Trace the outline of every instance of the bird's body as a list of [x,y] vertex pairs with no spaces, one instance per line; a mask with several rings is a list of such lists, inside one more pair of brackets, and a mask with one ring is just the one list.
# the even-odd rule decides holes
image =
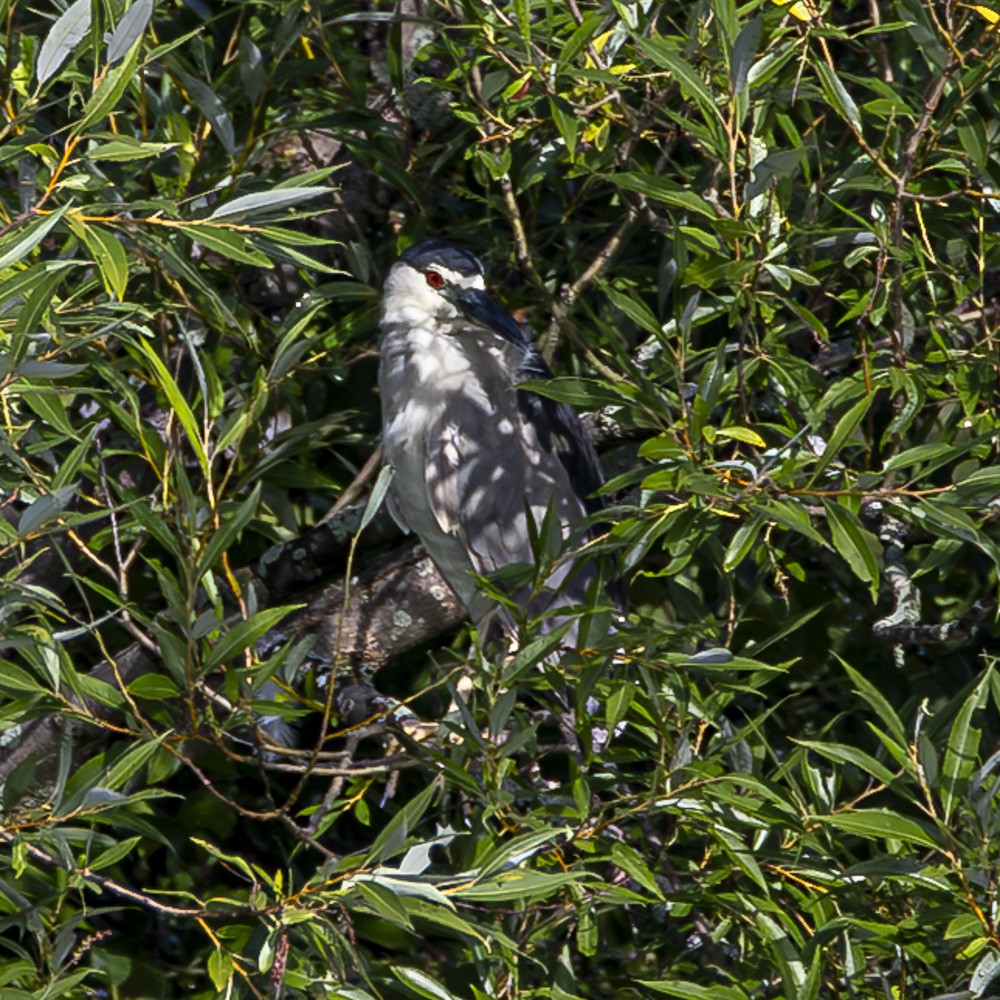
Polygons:
[[[564,538],[600,503],[590,497],[602,482],[598,461],[578,417],[569,407],[514,387],[526,380],[550,375],[515,323],[485,292],[481,265],[474,256],[436,239],[409,249],[389,272],[382,300],[380,388],[382,398],[384,459],[395,470],[389,501],[396,520],[419,536],[439,570],[481,628],[489,621],[495,603],[480,592],[475,579],[509,565],[534,561],[527,516],[540,526],[551,509]],[[545,581],[545,593],[524,592],[512,595],[531,615],[582,602],[595,572],[566,558]],[[510,614],[499,613],[499,623],[508,634],[515,628]]]

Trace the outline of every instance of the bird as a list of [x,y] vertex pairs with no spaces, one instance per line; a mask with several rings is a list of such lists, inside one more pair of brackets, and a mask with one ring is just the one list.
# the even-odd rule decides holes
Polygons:
[[[534,562],[532,535],[543,525],[557,524],[563,540],[587,541],[591,531],[578,528],[606,505],[597,492],[605,481],[597,455],[578,414],[568,405],[519,387],[521,383],[553,376],[516,320],[486,290],[483,264],[474,254],[443,239],[429,239],[407,248],[388,271],[381,298],[379,387],[383,421],[383,460],[394,470],[387,497],[390,513],[403,530],[415,533],[483,636],[517,641],[517,617],[483,591],[476,580],[514,564]],[[542,616],[540,630],[549,633],[565,622],[564,645],[576,642],[578,620],[558,610],[584,603],[598,573],[592,561],[570,557],[558,559],[541,587],[525,585],[506,595],[531,619]]]

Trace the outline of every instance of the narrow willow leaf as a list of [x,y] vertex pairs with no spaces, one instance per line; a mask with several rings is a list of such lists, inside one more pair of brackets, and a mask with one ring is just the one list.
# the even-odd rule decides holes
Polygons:
[[848,763],[852,764],[884,785],[890,785],[896,778],[895,774],[872,756],[861,749],[845,744],[796,739],[792,741],[822,756],[839,763]]
[[90,126],[104,118],[114,110],[129,84],[134,81],[141,41],[137,41],[122,61],[108,71],[85,105],[80,119],[74,123],[71,134],[81,136]]
[[838,656],[854,687],[856,693],[860,694],[872,709],[877,717],[888,726],[889,730],[901,746],[905,745],[907,739],[906,730],[899,716],[889,702],[867,677]]
[[711,205],[695,192],[681,187],[674,182],[656,175],[637,172],[611,174],[606,178],[616,185],[643,195],[665,205],[716,220],[719,215]]
[[262,482],[258,480],[249,496],[239,504],[236,510],[231,512],[224,510],[219,513],[222,521],[220,528],[212,533],[198,559],[195,571],[195,578],[199,579],[214,566],[220,557],[236,539],[257,512],[260,502]]
[[[98,266],[104,286],[109,295],[118,301],[123,301],[128,281],[128,259],[124,248],[113,232],[102,226],[78,222],[72,227],[83,240]],[[70,216],[71,223],[76,221]]]
[[550,898],[556,891],[567,885],[584,883],[595,876],[573,871],[546,873],[527,870],[515,869],[451,892],[452,898],[468,902],[497,902],[517,900],[531,901]]
[[228,154],[235,157],[237,150],[237,145],[231,119],[228,112],[216,93],[207,84],[176,68],[174,73],[187,91],[192,101],[205,116]]
[[46,215],[32,219],[26,226],[14,228],[0,243],[0,271],[23,259],[44,239],[60,220],[70,206],[67,204]]
[[241,652],[252,646],[256,640],[292,612],[298,609],[302,605],[286,605],[262,610],[228,629],[205,658],[205,665],[209,668],[215,667]]
[[207,249],[214,251],[237,262],[262,267],[273,266],[271,260],[248,240],[247,236],[223,225],[188,223],[180,227],[183,232],[190,236]]
[[716,105],[711,91],[692,65],[681,56],[680,51],[661,38],[647,39],[637,35],[635,42],[640,51],[658,65],[668,70],[680,86],[682,93],[696,104],[706,120],[715,119],[721,121],[720,113]]
[[364,530],[371,522],[380,508],[393,479],[394,469],[387,464],[381,470],[364,509],[358,531]]
[[429,1000],[459,1000],[458,997],[424,972],[416,969],[397,966],[393,966],[392,971],[401,982],[418,995]]
[[977,764],[982,731],[972,725],[973,715],[984,706],[988,689],[988,677],[984,676],[964,701],[951,727],[940,776],[940,794],[944,821],[948,822],[957,803],[964,799],[969,780]]
[[588,906],[578,916],[575,941],[579,953],[591,959],[597,952],[599,943],[599,935],[597,925],[592,908]]
[[325,187],[297,187],[258,192],[239,197],[216,208],[209,218],[215,220],[249,216],[282,210],[306,200],[322,197],[331,197],[332,189]]
[[802,1000],[802,991],[805,981],[805,969],[798,950],[788,933],[778,920],[765,913],[757,913],[754,919],[763,937],[769,944],[771,953],[781,974],[785,995],[788,1000]]
[[562,137],[567,151],[571,160],[575,155],[580,122],[569,105],[560,98],[552,98],[549,103],[552,118]]
[[664,898],[662,890],[641,854],[633,847],[620,841],[616,841],[612,844],[611,855],[611,861],[629,875],[644,888],[655,896],[660,899]]
[[133,746],[122,755],[109,770],[102,781],[102,786],[107,789],[116,790],[120,788],[141,769],[167,737],[168,733],[163,733],[157,738]]
[[366,857],[365,864],[369,865],[380,861],[397,853],[402,849],[409,834],[423,816],[440,789],[439,782],[433,781],[427,785],[399,810],[378,835]]
[[34,500],[22,514],[18,523],[18,534],[24,539],[61,514],[76,492],[76,486],[67,486],[48,494],[41,496]]
[[239,38],[239,62],[240,76],[248,98],[251,103],[256,105],[267,77],[263,55],[248,33],[242,31]]
[[55,22],[42,45],[36,64],[36,78],[38,85],[42,85],[56,73],[64,61],[86,34],[89,29],[91,21],[91,0],[76,0]]
[[763,27],[763,19],[756,15],[741,30],[733,47],[730,68],[730,82],[732,93],[738,95],[744,91],[747,85],[750,68],[756,60],[757,51],[761,39]]
[[153,0],[134,0],[131,6],[122,16],[108,40],[106,56],[107,63],[111,65],[126,55],[132,47],[141,37],[145,31],[152,14],[154,4]]
[[749,1000],[752,994],[739,988],[716,984],[705,986],[685,980],[643,980],[635,980],[640,985],[653,991],[684,1000]]
[[188,403],[176,382],[164,363],[150,343],[144,337],[137,337],[134,342],[138,350],[149,362],[153,369],[159,387],[164,393],[182,426],[206,478],[210,473],[210,463],[200,436],[197,420]]
[[128,684],[128,692],[134,696],[152,700],[163,700],[175,698],[179,695],[180,691],[176,683],[170,678],[161,674],[145,674]]
[[606,287],[605,292],[612,303],[634,322],[647,332],[656,335],[660,334],[662,325],[647,305],[638,298],[619,291],[611,287]]
[[756,432],[748,428],[737,426],[730,426],[728,427],[716,428],[714,432],[716,437],[726,438],[741,441],[762,449],[767,447],[766,443],[762,437]]
[[813,484],[827,467],[840,453],[841,449],[858,426],[872,405],[876,396],[875,392],[862,396],[838,421],[828,441],[813,473],[809,481],[809,485]]
[[932,836],[916,821],[887,809],[859,809],[826,816],[812,816],[811,821],[834,827],[845,832],[869,839],[878,840],[894,839],[928,848],[936,847],[936,843]]
[[962,450],[949,443],[942,442],[923,444],[912,447],[893,455],[884,465],[884,471],[888,472],[894,470],[908,467],[944,457],[949,462],[962,453]]
[[860,131],[862,123],[859,111],[857,106],[833,68],[821,61],[816,64],[823,89],[829,101],[854,128]]
[[547,827],[509,839],[492,851],[482,860],[476,878],[486,878],[495,873],[523,863],[556,840],[570,835],[570,830],[557,827]]
[[102,852],[87,863],[86,868],[90,871],[99,871],[116,863],[126,856],[142,840],[142,836],[134,836],[126,839]]
[[864,531],[856,515],[835,501],[824,500],[823,504],[831,532],[831,537],[835,550],[844,558],[851,570],[859,579],[868,584],[873,601],[878,598],[879,574],[878,565],[872,546],[878,547],[877,539],[871,533]]
[[86,370],[88,366],[84,364],[61,362],[45,359],[30,359],[19,364],[14,372],[18,377],[36,380],[57,379],[63,379]]
[[125,162],[158,156],[176,147],[177,143],[161,142],[143,142],[128,136],[122,136],[93,146],[85,153],[88,159],[96,161]]
[[751,504],[752,509],[760,511],[779,525],[801,534],[829,550],[829,545],[812,524],[809,514],[798,504],[792,501],[774,499],[764,504]]

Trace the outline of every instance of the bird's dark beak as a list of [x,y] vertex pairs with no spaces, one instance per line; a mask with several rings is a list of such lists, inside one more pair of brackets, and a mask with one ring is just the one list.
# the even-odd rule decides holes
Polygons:
[[528,344],[521,328],[505,309],[496,302],[486,291],[477,289],[460,289],[453,291],[451,298],[466,316],[488,327],[509,341],[527,350]]

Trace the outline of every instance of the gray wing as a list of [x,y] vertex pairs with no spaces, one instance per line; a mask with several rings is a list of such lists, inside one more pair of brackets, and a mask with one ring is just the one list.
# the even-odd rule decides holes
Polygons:
[[[516,395],[524,423],[537,428],[541,447],[556,457],[564,469],[573,490],[583,500],[588,513],[597,513],[607,505],[602,497],[595,495],[605,481],[596,451],[577,412],[568,405],[527,390],[518,389]],[[531,349],[518,370],[518,381],[546,380],[554,377],[544,360]]]
[[[528,511],[539,525],[553,506],[564,535],[586,512],[582,499],[553,444],[549,428],[524,421],[518,394],[508,393],[505,406],[489,411],[463,409],[477,404],[465,399],[449,410],[449,418],[442,421],[428,443],[429,495],[438,525],[461,540],[476,573],[484,576],[513,563],[534,561],[527,521]],[[577,574],[571,592],[564,594],[570,604],[582,600],[589,574]],[[567,563],[547,582],[552,591],[559,591],[573,567]],[[552,601],[552,594],[536,600],[530,610],[540,614]],[[511,596],[526,601],[527,592]]]
[[428,438],[427,455],[429,497],[438,525],[461,540],[477,573],[482,576],[510,563],[532,559],[524,519],[525,463],[523,448],[518,436],[518,422],[475,399],[460,397]]

